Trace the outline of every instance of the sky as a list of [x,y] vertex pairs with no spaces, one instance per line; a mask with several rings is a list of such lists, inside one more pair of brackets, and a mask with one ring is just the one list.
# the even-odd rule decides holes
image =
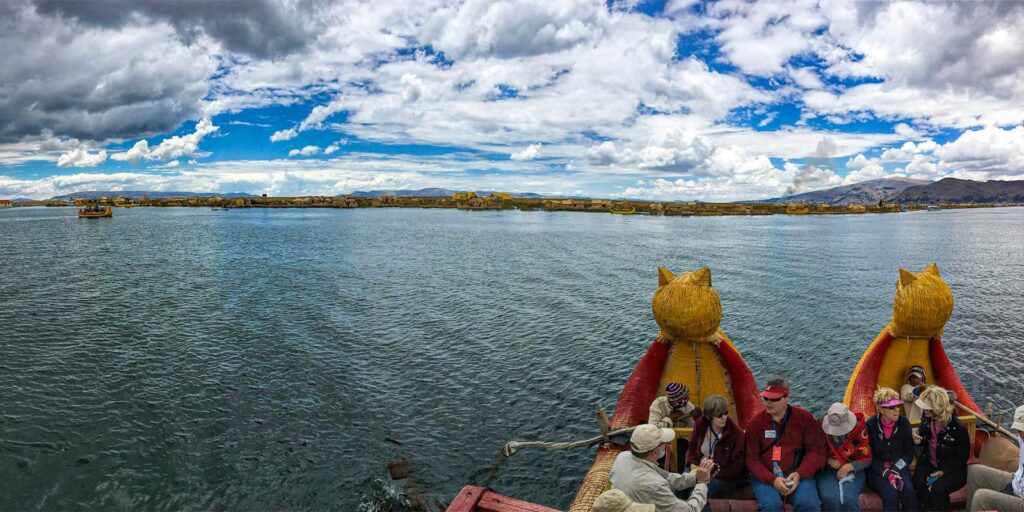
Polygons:
[[3,0],[0,4],[0,198],[40,198],[86,190],[133,190],[266,193],[270,195],[335,195],[361,190],[437,187],[633,199],[722,201],[769,198],[885,177],[995,179],[1024,179],[1024,1],[922,2],[614,0],[320,1]]

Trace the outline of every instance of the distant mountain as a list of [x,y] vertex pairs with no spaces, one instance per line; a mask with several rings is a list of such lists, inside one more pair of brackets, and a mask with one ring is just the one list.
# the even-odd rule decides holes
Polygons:
[[22,203],[33,202],[37,201],[35,199],[23,198],[14,198],[10,200],[13,203]]
[[952,178],[945,178],[936,182],[921,186],[916,186],[905,189],[895,198],[896,202],[914,204],[967,203],[1024,203],[1024,180],[1014,181],[1004,181],[992,180],[984,182]]
[[918,187],[929,184],[930,181],[907,178],[893,177],[870,180],[859,183],[765,200],[755,201],[766,203],[806,203],[840,205],[863,204],[874,204],[881,200],[888,202],[894,201],[899,194],[911,187]]
[[[387,196],[404,197],[449,197],[455,194],[457,191],[441,188],[426,188],[415,190],[383,190],[357,191],[350,194],[355,197],[383,197]],[[518,198],[539,198],[544,196],[533,193],[509,193],[511,197]],[[480,196],[489,196],[493,191],[477,191],[476,194]]]
[[132,198],[142,198],[147,195],[151,198],[201,197],[211,197],[215,196],[228,198],[243,197],[258,197],[254,195],[246,193],[203,193],[181,191],[80,191],[72,193],[53,197],[49,200],[69,200],[77,198],[86,199],[96,199],[102,197],[107,197],[111,198],[121,196]]

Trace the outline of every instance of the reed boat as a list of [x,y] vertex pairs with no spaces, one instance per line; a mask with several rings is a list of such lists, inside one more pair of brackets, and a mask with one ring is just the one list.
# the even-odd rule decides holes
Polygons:
[[[610,427],[613,431],[647,422],[650,403],[661,394],[668,382],[684,382],[690,386],[691,401],[700,405],[706,397],[715,394],[725,396],[730,401],[730,413],[741,427],[763,410],[758,386],[739,350],[720,328],[721,304],[711,285],[710,271],[706,268],[676,276],[664,268],[659,268],[659,289],[653,300],[654,317],[662,329],[639,361],[619,396]],[[876,412],[872,397],[877,386],[887,386],[899,391],[910,365],[920,365],[926,369],[929,384],[941,386],[955,393],[960,406],[974,411],[987,422],[954,370],[941,343],[941,332],[952,311],[952,295],[934,263],[916,275],[900,268],[892,321],[886,325],[866,350],[851,376],[842,401],[854,411],[872,415]],[[969,431],[973,444],[971,463],[981,462],[1013,473],[1018,461],[1018,447],[1011,441],[976,426],[976,416],[970,414],[959,417]],[[476,486],[466,486],[451,503],[447,512],[552,512],[551,508],[510,498]],[[615,457],[627,447],[605,444],[600,447],[568,511],[573,512],[590,512],[595,498],[610,487],[610,470]],[[710,502],[713,511],[756,511],[756,501],[748,487]],[[861,510],[866,512],[882,511],[882,501],[866,486],[861,495]],[[966,500],[966,488],[951,495],[953,506],[963,508]],[[692,428],[676,428],[677,440],[691,436]],[[675,456],[669,456],[672,471],[678,471]]]
[[629,204],[613,206],[608,211],[613,214],[624,215],[632,215],[638,212],[634,206]]
[[89,208],[83,208],[78,210],[78,218],[105,218],[112,217],[113,210],[111,206],[102,206],[95,209]]
[[[921,366],[925,371],[927,384],[940,386],[955,396],[958,417],[968,430],[972,443],[971,463],[980,462],[986,465],[1013,472],[1018,461],[1019,448],[1007,439],[995,436],[987,429],[979,427],[978,422],[992,423],[963,385],[947,355],[941,339],[944,327],[952,312],[954,302],[952,293],[940,274],[936,264],[932,263],[919,273],[913,273],[901,268],[897,282],[892,319],[883,328],[861,357],[850,378],[843,400],[851,410],[870,416],[877,412],[871,396],[878,387],[888,387],[899,392],[906,382],[909,369],[913,366]],[[964,505],[966,498],[965,488],[952,495],[953,505]],[[917,426],[920,421],[912,421],[912,426]]]
[[[659,268],[659,286],[652,303],[655,319],[662,329],[639,361],[620,394],[610,422],[611,431],[647,423],[649,407],[656,397],[663,395],[668,382],[687,382],[692,403],[701,404],[710,395],[723,395],[730,403],[730,414],[742,426],[763,410],[756,381],[738,349],[719,326],[722,316],[721,302],[711,283],[711,271],[706,268],[676,275],[664,268]],[[568,511],[573,512],[589,512],[596,497],[610,487],[610,470],[615,457],[627,447],[608,444],[599,448],[594,461]],[[471,487],[466,487],[448,508],[449,512],[480,512],[547,511],[552,509],[529,503],[510,501],[496,501],[492,493],[477,492]],[[711,500],[714,510],[729,510],[733,508],[732,500]],[[692,428],[676,428],[677,438],[689,439]],[[673,470],[678,470],[675,455],[668,457]],[[678,448],[673,441],[673,455]]]

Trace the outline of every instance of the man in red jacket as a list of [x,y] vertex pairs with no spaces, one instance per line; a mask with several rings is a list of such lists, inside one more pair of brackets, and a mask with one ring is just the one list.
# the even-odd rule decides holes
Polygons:
[[782,511],[784,499],[790,499],[796,512],[821,510],[821,505],[814,478],[815,474],[824,464],[826,459],[824,434],[816,419],[805,409],[789,405],[791,396],[788,381],[783,378],[774,378],[768,382],[762,393],[765,411],[751,419],[746,428],[746,465],[751,475],[751,485],[757,500],[759,511]]

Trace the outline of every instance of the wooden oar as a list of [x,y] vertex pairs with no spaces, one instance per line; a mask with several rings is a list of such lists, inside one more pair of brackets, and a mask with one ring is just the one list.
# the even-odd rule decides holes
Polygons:
[[991,421],[979,413],[957,401],[953,400],[954,405],[969,413],[982,422],[995,429],[1000,433],[1006,436],[1010,439],[1020,444],[1017,436],[995,423]]
[[620,429],[609,432],[605,435],[600,435],[581,440],[568,442],[514,441],[506,443],[502,450],[503,457],[509,457],[521,448],[537,448],[553,450],[561,450],[592,446],[599,443],[606,441],[608,437],[613,437],[625,434],[632,434],[635,427]]

